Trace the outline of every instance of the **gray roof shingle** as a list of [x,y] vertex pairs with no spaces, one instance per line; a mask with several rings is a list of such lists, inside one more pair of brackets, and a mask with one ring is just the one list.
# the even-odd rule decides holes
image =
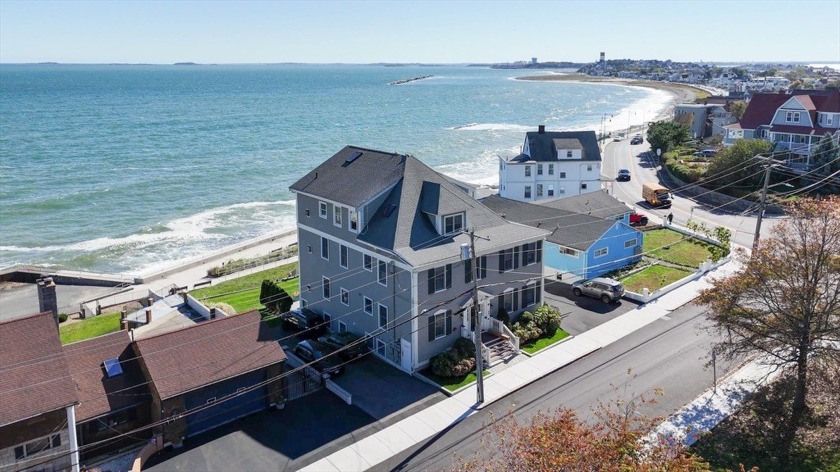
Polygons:
[[[466,216],[465,227],[475,229],[484,239],[476,238],[476,252],[480,254],[523,243],[542,239],[549,232],[512,223],[500,217],[479,203],[447,178],[411,156],[390,154],[348,146],[294,184],[291,189],[357,207],[384,191],[389,192],[357,239],[361,242],[387,252],[414,267],[442,264],[459,259],[461,243],[469,242],[469,237],[462,233],[440,236],[435,227],[435,215],[444,216],[463,212]],[[356,182],[352,187],[361,187],[358,182],[365,182],[365,191],[348,190],[342,183],[348,181]],[[362,155],[349,165],[344,165],[346,156],[362,150]],[[310,182],[316,171],[318,175],[317,195],[311,192],[314,187]]]
[[615,224],[622,224],[616,221],[530,203],[508,199],[494,195],[481,200],[482,204],[497,213],[512,221],[551,231],[545,240],[564,246],[584,251],[588,249]]
[[509,162],[518,162],[535,161],[539,162],[550,161],[557,161],[557,149],[583,149],[582,158],[578,161],[602,161],[601,155],[596,136],[595,131],[575,131],[553,132],[546,131],[542,133],[538,132],[526,132],[526,138],[530,155],[521,154],[509,160]]
[[601,218],[618,218],[632,211],[622,202],[602,190],[545,202],[540,202],[539,205],[551,208],[579,213]]

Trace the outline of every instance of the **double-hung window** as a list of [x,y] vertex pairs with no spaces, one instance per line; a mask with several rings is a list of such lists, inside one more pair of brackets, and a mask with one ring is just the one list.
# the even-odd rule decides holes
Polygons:
[[448,264],[445,266],[439,267],[428,270],[428,280],[429,288],[428,293],[430,294],[443,291],[451,287],[452,264]]
[[566,157],[568,158],[572,158],[573,156],[573,151],[569,150],[567,150],[567,152]]
[[543,195],[543,184],[537,184],[536,187],[536,196],[538,197],[542,197]]
[[530,199],[531,197],[531,186],[525,186],[524,189],[524,198],[526,199]]
[[323,298],[328,299],[331,297],[330,283],[330,279],[327,277],[322,277],[322,290]]
[[441,310],[433,315],[428,316],[428,340],[431,341],[445,337],[452,331],[452,313],[450,309],[445,311]]
[[385,328],[388,323],[388,307],[382,304],[378,304],[378,324],[379,328]]
[[358,213],[353,209],[349,209],[348,212],[349,226],[349,230],[353,232],[358,232]]
[[547,191],[547,196],[549,197],[554,196],[554,185],[549,183]]
[[528,243],[523,246],[523,265],[527,266],[536,263],[537,259],[537,243],[536,242],[532,243]]
[[522,302],[523,308],[532,305],[536,302],[536,284],[529,284],[523,289],[522,294],[522,298],[523,298]]
[[537,167],[537,175],[543,175],[543,164],[538,164]]
[[342,227],[342,208],[336,205],[334,205],[333,224],[338,227]]
[[446,216],[444,218],[444,234],[450,234],[461,231],[464,226],[464,214],[462,213]]
[[340,292],[340,297],[341,303],[345,305],[346,306],[350,306],[350,298],[349,291],[341,287]]
[[487,256],[476,257],[476,268],[477,280],[481,280],[487,278]]
[[373,267],[373,259],[371,255],[365,254],[363,258],[364,269],[368,271],[372,271]]
[[501,251],[500,256],[500,271],[504,272],[509,271],[513,269],[513,249],[508,249]]
[[319,200],[319,216],[324,219],[326,219],[328,211],[327,204],[326,202],[320,202]]
[[373,300],[366,296],[364,298],[364,313],[372,316],[373,312]]
[[340,245],[340,266],[343,268],[348,268],[349,251],[347,246],[343,245]]
[[548,175],[554,175],[554,164],[548,164]]
[[530,165],[526,165],[525,168],[524,173],[525,171],[525,177],[530,177],[531,175],[531,167]]
[[387,286],[387,265],[385,261],[380,260],[378,263],[378,283],[384,286]]
[[326,260],[329,260],[329,241],[326,237],[321,237],[321,257]]

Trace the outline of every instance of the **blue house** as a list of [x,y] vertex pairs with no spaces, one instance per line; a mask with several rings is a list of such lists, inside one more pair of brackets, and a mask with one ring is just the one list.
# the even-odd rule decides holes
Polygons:
[[552,231],[546,238],[544,246],[544,263],[546,267],[564,274],[569,274],[589,279],[641,260],[643,236],[641,232],[628,224],[624,216],[616,214],[611,217],[595,216],[551,207],[512,200],[494,195],[481,200],[481,203],[510,221]]

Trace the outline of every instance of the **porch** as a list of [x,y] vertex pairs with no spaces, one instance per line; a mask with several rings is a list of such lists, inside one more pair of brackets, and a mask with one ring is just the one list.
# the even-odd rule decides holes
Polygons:
[[[519,344],[519,338],[500,320],[490,315],[491,306],[490,302],[496,298],[479,290],[479,309],[481,350],[486,369],[503,362],[508,362],[520,353]],[[462,317],[461,336],[473,340],[477,339],[474,331],[476,324],[471,317],[473,302],[470,298],[463,306],[465,316]]]

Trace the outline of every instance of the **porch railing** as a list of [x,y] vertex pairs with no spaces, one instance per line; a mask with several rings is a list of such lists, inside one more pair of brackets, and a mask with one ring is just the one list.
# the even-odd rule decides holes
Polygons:
[[495,318],[491,318],[491,329],[507,337],[513,346],[516,352],[519,353],[520,339],[501,321]]

